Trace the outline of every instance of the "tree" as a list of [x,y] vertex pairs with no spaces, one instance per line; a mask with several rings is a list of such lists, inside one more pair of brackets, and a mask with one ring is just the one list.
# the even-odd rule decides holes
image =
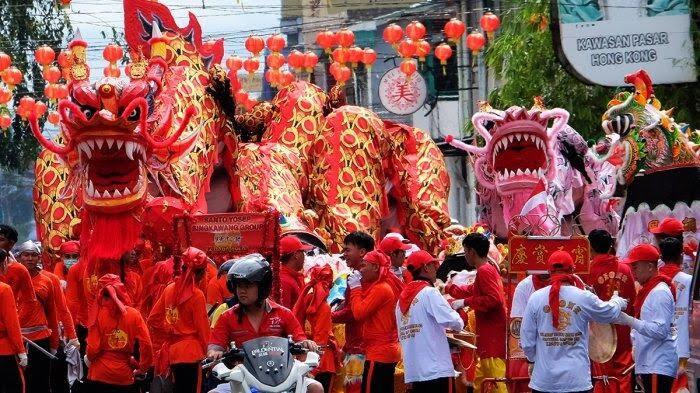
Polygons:
[[[64,45],[64,39],[71,31],[70,21],[65,13],[61,10],[56,1],[44,0],[0,0],[0,50],[10,55],[13,60],[13,64],[21,70],[25,76],[25,83],[16,87],[14,100],[16,104],[22,96],[29,95],[37,99],[42,97],[45,83],[41,74],[41,67],[34,62],[33,55],[34,49],[41,45],[45,44],[53,48],[57,54]],[[3,136],[0,132],[0,167],[16,171],[23,171],[32,165],[40,149],[27,124],[16,117],[11,128]]]
[[[554,52],[551,31],[549,27],[550,0],[503,1],[502,26],[499,35],[488,48],[486,54],[486,63],[503,83],[491,93],[490,100],[495,108],[503,108],[515,105],[530,107],[534,96],[542,96],[547,107],[559,107],[567,109],[571,114],[569,124],[588,140],[598,139],[604,134],[600,126],[601,116],[606,109],[606,103],[621,89],[587,85],[570,75],[558,61]],[[674,118],[679,122],[689,122],[700,119],[700,83],[692,84],[666,85],[655,86],[655,93],[664,108],[676,107]],[[700,35],[696,28],[693,33],[696,63],[700,65]],[[697,20],[699,11],[697,6],[693,6],[691,18]]]

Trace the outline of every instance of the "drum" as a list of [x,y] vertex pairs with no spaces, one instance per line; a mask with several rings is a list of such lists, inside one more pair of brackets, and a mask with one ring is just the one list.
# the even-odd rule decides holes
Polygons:
[[617,342],[617,336],[615,328],[613,324],[604,324],[593,322],[589,322],[589,343],[588,347],[589,351],[589,358],[593,361],[599,363],[604,363],[609,361],[613,356],[616,350]]

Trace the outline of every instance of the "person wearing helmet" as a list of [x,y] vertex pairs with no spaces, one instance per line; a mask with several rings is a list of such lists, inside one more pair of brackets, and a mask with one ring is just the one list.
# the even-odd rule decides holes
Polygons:
[[234,294],[232,294],[228,288],[227,281],[228,283],[228,272],[233,265],[236,259],[230,259],[219,266],[218,275],[223,278],[226,295],[219,304],[213,304],[209,310],[210,326],[213,328],[221,315],[227,310],[231,308],[238,303],[238,302]]
[[214,359],[219,359],[232,341],[239,347],[245,342],[263,336],[273,336],[286,337],[291,335],[293,340],[310,350],[317,350],[316,344],[306,338],[304,330],[290,310],[268,299],[272,288],[272,271],[268,262],[262,255],[255,253],[237,259],[229,271],[227,284],[230,290],[237,298],[239,303],[223,313],[216,323],[210,337],[207,357]]
[[[210,336],[207,357],[211,359],[219,359],[232,341],[238,348],[247,341],[260,337],[269,336],[285,337],[289,336],[303,347],[312,351],[318,351],[318,346],[312,341],[307,339],[304,331],[292,311],[268,299],[272,288],[272,271],[268,262],[262,255],[255,253],[234,260],[233,264],[228,273],[227,285],[231,293],[238,299],[239,303],[230,308],[221,315],[214,326]],[[324,391],[320,383],[311,379],[306,392],[311,393],[320,393]],[[220,388],[225,390],[228,385],[224,384]]]

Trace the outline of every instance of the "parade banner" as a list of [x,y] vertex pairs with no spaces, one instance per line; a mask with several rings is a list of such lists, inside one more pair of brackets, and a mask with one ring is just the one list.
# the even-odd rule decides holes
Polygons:
[[553,237],[523,236],[512,236],[509,241],[509,251],[510,273],[529,273],[547,271],[547,259],[555,251],[563,250],[569,252],[574,260],[574,273],[581,274],[585,274],[589,272],[590,259],[590,246],[587,238],[583,237]]
[[278,212],[269,213],[228,213],[188,216],[176,218],[175,222],[177,234],[181,244],[198,248],[204,251],[210,257],[224,254],[230,257],[240,255],[257,252],[264,254],[273,252],[276,248],[279,235]]

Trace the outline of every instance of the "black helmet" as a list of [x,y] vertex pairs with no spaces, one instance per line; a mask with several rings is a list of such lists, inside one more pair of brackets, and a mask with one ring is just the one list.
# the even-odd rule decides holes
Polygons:
[[218,269],[217,276],[217,277],[221,277],[223,275],[228,275],[228,273],[230,269],[233,265],[236,260],[237,259],[230,259],[220,265]]
[[236,285],[240,282],[248,282],[258,284],[258,301],[260,302],[265,299],[270,295],[272,286],[272,271],[268,262],[260,253],[254,253],[232,260],[232,265],[227,276],[227,286],[229,290],[234,296],[236,293]]

